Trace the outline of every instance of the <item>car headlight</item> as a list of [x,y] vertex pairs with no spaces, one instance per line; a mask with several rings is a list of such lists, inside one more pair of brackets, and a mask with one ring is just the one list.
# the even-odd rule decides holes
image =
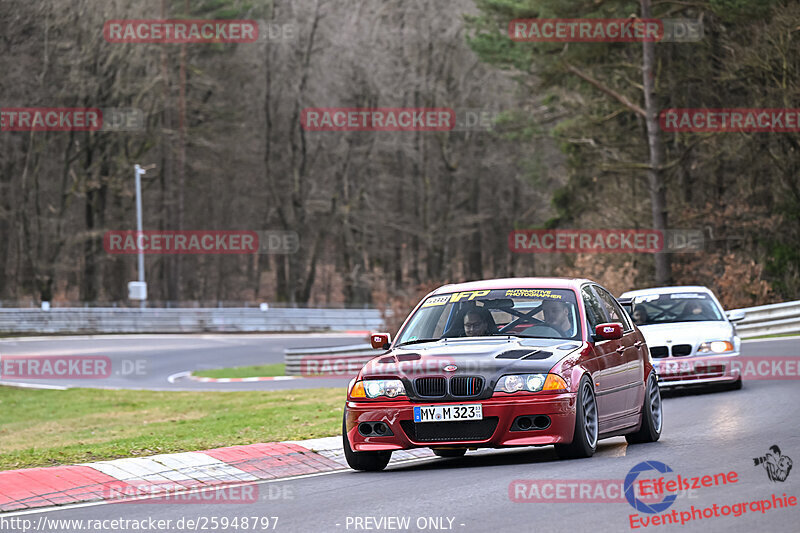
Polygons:
[[734,351],[734,347],[733,343],[729,341],[718,340],[716,341],[710,341],[702,343],[698,348],[697,353],[721,353],[732,352]]
[[498,381],[495,387],[496,392],[514,393],[519,391],[538,392],[543,390],[556,391],[567,389],[566,383],[561,377],[554,374],[518,374],[502,376]]
[[401,395],[407,395],[404,386],[401,380],[393,379],[391,380],[367,380],[356,382],[352,388],[350,394],[351,398],[368,398],[372,399],[384,396],[390,398],[394,398]]

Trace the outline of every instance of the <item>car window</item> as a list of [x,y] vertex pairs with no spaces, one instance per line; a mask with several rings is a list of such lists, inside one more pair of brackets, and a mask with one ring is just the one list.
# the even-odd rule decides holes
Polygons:
[[598,298],[589,286],[584,286],[581,292],[586,310],[587,319],[590,327],[590,332],[594,332],[594,328],[598,325],[608,321],[603,308]]
[[643,325],[699,321],[725,321],[724,315],[722,311],[709,294],[702,292],[679,292],[681,293],[649,294],[640,294],[632,298],[632,317],[637,325]]
[[600,302],[604,309],[606,316],[608,316],[610,322],[617,322],[623,324],[624,331],[629,331],[633,329],[632,324],[629,320],[627,315],[616,300],[605,290],[601,287],[595,286],[593,287],[599,298]]
[[412,342],[416,340],[484,336],[497,336],[512,335],[524,337],[574,339],[580,339],[581,327],[575,291],[568,289],[540,288],[510,288],[506,289],[487,289],[435,295],[426,299],[409,320],[398,336],[397,343]]
[[450,309],[449,312],[445,312],[441,313],[432,333],[426,335],[426,338],[437,338],[442,336],[447,327],[447,326],[454,317],[455,309]]

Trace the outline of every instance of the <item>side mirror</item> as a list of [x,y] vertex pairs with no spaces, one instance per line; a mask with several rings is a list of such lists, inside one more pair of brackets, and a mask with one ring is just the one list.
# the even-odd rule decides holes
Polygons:
[[595,327],[595,334],[594,336],[595,340],[613,340],[622,338],[623,335],[622,324],[618,323],[603,323],[605,324],[600,324]]
[[731,310],[726,313],[728,319],[732,322],[737,322],[743,320],[746,316],[746,312],[743,310]]
[[388,350],[391,344],[391,337],[389,333],[374,333],[370,335],[371,342],[371,346],[375,349],[379,349]]

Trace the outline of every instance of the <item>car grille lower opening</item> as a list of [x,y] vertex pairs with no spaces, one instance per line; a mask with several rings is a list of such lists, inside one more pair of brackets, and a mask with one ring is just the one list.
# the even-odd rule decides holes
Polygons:
[[666,346],[654,346],[650,348],[650,353],[653,358],[663,358],[668,356],[668,351]]
[[444,442],[467,441],[481,441],[490,439],[498,425],[499,417],[487,417],[481,420],[450,422],[432,422],[416,423],[410,420],[400,421],[401,427],[410,440],[417,442]]
[[454,396],[468,397],[480,394],[483,388],[484,380],[482,377],[455,376],[450,379],[450,394]]
[[443,397],[446,392],[446,381],[444,377],[424,377],[415,379],[415,386],[418,394],[422,397]]
[[692,346],[688,344],[679,344],[681,345],[676,345],[672,347],[672,355],[677,357],[690,355],[692,351]]

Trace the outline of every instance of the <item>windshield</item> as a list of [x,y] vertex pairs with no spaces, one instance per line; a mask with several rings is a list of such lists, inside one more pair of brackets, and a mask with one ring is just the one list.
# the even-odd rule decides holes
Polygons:
[[643,325],[697,321],[720,321],[724,320],[723,314],[714,300],[707,293],[675,293],[667,294],[640,295],[633,298],[631,316],[637,325]]
[[579,339],[581,334],[575,295],[573,291],[561,289],[500,289],[468,291],[430,296],[418,309],[404,329],[400,332],[397,343],[401,344],[424,340],[437,340],[443,338],[497,336],[510,335],[539,338]]

